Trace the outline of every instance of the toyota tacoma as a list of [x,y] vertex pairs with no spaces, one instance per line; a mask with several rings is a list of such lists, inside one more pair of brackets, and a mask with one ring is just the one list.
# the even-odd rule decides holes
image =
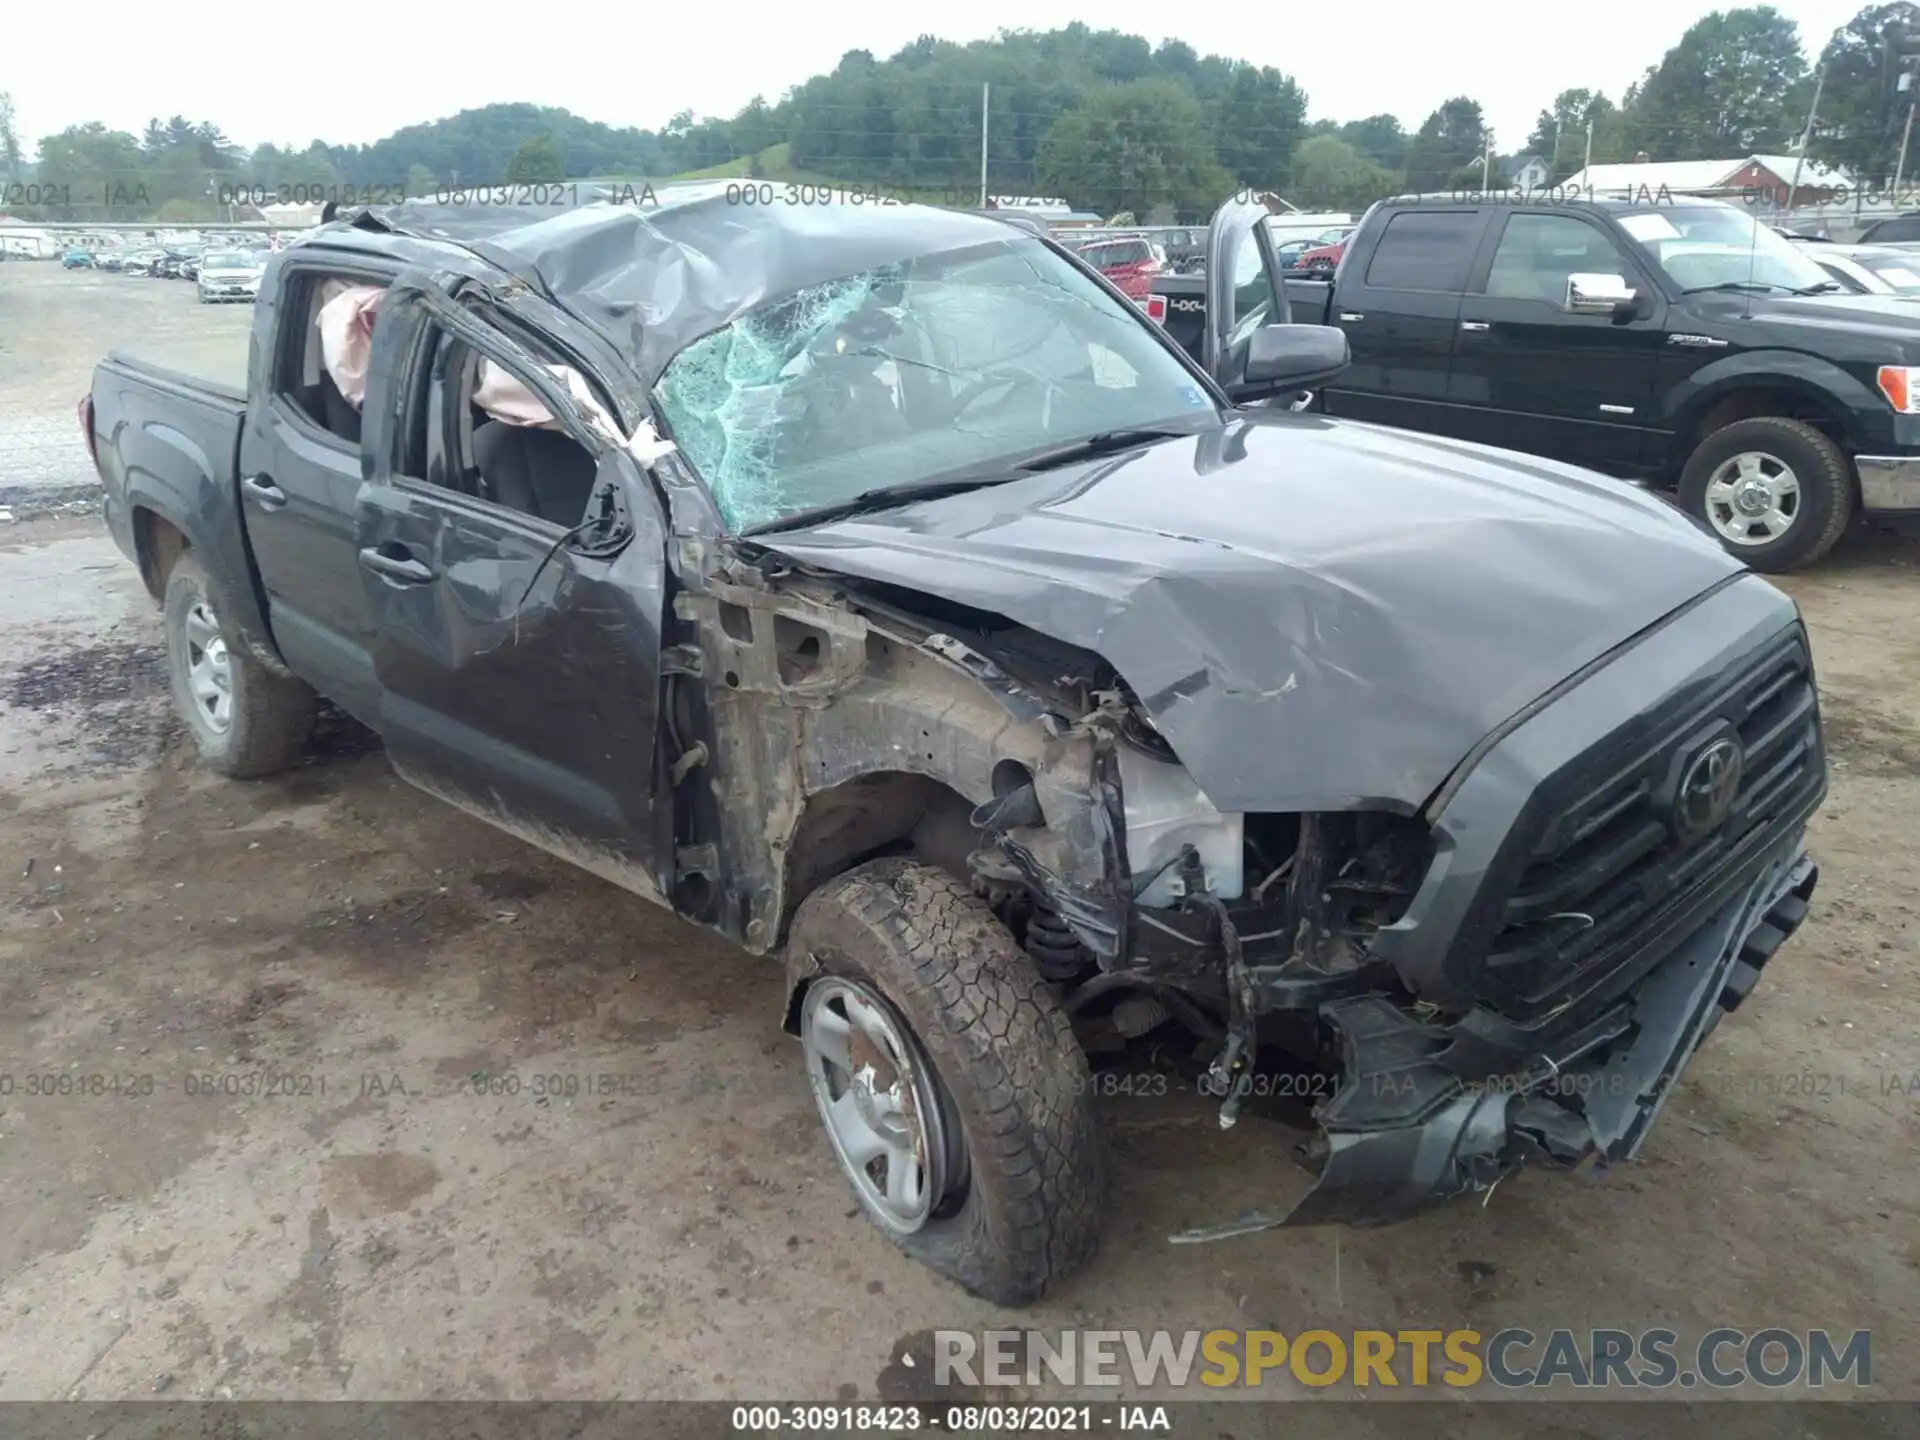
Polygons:
[[784,965],[784,1009],[830,1149],[867,1214],[905,1251],[993,1302],[1026,1304],[1095,1250],[1106,1171],[1093,1066],[1145,1044],[1178,1059],[1231,1125],[1280,1072],[1314,1096],[1313,1187],[1298,1205],[1191,1217],[1189,1242],[1280,1224],[1388,1222],[1488,1188],[1522,1165],[1593,1170],[1636,1154],[1686,1063],[1803,919],[1816,876],[1802,833],[1827,784],[1811,656],[1796,606],[1657,499],[1574,466],[1260,403],[1338,377],[1349,355],[1338,329],[1267,323],[1210,330],[1196,362],[1109,281],[1040,234],[989,216],[918,207],[739,208],[716,190],[546,212],[411,205],[348,212],[272,257],[260,292],[244,391],[109,356],[80,408],[112,531],[163,612],[175,702],[205,763],[235,778],[268,775],[296,760],[323,696],[377,731],[397,772],[422,789]]

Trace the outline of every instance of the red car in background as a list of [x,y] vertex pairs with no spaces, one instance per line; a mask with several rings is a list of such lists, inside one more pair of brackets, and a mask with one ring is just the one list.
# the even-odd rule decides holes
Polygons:
[[1167,259],[1160,247],[1141,237],[1120,237],[1090,241],[1078,249],[1079,256],[1100,271],[1135,302],[1144,302],[1150,293],[1153,279],[1167,269]]
[[1344,238],[1338,242],[1305,251],[1294,262],[1294,268],[1303,273],[1303,279],[1331,279],[1343,253],[1346,242]]

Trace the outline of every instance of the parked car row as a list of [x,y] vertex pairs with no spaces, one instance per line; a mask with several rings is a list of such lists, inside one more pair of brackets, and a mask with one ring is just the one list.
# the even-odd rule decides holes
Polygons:
[[193,247],[90,251],[75,247],[62,256],[62,266],[67,269],[88,268],[150,277],[195,280],[199,300],[203,303],[256,299],[270,251],[262,248],[229,247],[210,250]]

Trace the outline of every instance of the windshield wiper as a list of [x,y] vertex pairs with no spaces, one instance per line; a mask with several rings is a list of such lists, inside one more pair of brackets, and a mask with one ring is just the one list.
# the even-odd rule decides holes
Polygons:
[[1798,296],[1806,296],[1837,292],[1842,288],[1838,282],[1821,282],[1794,290],[1792,293]]
[[1711,292],[1762,292],[1778,290],[1790,294],[1801,293],[1788,286],[1774,282],[1743,280],[1730,280],[1709,285],[1692,287],[1682,291],[1683,296]]
[[1014,462],[1012,467],[1022,472],[1039,471],[1082,460],[1113,453],[1157,440],[1190,437],[1194,431],[1162,426],[1133,428],[1098,433],[1081,440],[1030,454]]
[[742,533],[749,537],[825,523],[901,504],[967,492],[1024,478],[1023,473],[1010,473],[1004,466],[998,474],[961,476],[945,480],[907,482],[869,489],[845,500],[803,510],[754,527]]

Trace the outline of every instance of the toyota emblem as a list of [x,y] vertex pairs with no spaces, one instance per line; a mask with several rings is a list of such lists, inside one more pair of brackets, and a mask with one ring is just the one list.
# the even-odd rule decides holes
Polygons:
[[1703,748],[1688,764],[1682,775],[1674,803],[1674,824],[1681,839],[1688,843],[1696,842],[1720,826],[1727,818],[1738,792],[1743,770],[1743,751],[1733,738],[1722,736]]

